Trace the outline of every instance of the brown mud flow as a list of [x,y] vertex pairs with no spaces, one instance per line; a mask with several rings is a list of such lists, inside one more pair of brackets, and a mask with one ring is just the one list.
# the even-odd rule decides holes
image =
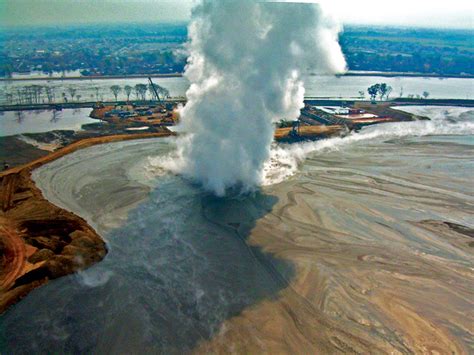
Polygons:
[[0,174],[0,247],[2,257],[0,261],[0,314],[35,288],[51,280],[88,267],[102,259],[107,253],[104,241],[88,224],[85,220],[72,213],[58,207],[46,200],[31,178],[31,170],[84,147],[113,141],[170,135],[163,133],[158,134],[120,135],[83,140],[22,166],[14,168]]
[[202,342],[197,349],[197,353],[225,353],[231,351],[239,353],[312,353],[316,351],[323,353],[445,353],[468,354],[474,350],[473,336],[474,278],[473,268],[474,260],[473,226],[474,200],[468,173],[472,168],[474,149],[471,141],[454,137],[427,137],[415,139],[402,139],[350,148],[342,152],[330,153],[308,159],[297,178],[270,188],[265,192],[278,197],[279,201],[270,214],[258,221],[249,238],[249,243],[296,265],[296,276],[276,300],[262,302],[223,324],[221,331],[209,342]]

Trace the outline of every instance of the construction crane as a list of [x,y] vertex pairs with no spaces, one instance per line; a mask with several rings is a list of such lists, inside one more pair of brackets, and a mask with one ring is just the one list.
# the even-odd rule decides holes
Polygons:
[[156,99],[160,105],[163,105],[163,103],[159,96],[154,83],[152,81],[151,77],[148,77],[148,80],[152,89],[153,89],[154,94]]

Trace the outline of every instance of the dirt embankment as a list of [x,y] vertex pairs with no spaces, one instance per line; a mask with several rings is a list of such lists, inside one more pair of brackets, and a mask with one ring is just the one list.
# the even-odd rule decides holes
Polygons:
[[47,155],[51,152],[80,141],[93,142],[91,138],[111,137],[121,135],[131,135],[130,139],[134,139],[138,133],[154,135],[164,133],[169,134],[169,130],[165,127],[152,127],[145,131],[132,131],[128,129],[138,124],[129,124],[121,122],[117,123],[109,123],[105,124],[99,122],[83,125],[81,130],[77,131],[71,130],[56,130],[39,133],[24,133],[19,135],[0,137],[0,163],[5,163],[12,167],[26,164]]
[[25,164],[31,161],[47,155],[48,155],[48,151],[40,149],[32,145],[27,143],[21,139],[17,136],[8,136],[4,137],[0,137],[0,163],[6,163],[11,166],[15,166]]
[[51,280],[86,268],[103,259],[107,252],[106,245],[99,235],[81,218],[72,213],[58,207],[46,200],[31,178],[31,173],[33,169],[75,151],[92,145],[124,140],[168,136],[173,134],[168,132],[127,135],[117,135],[87,139],[79,141],[25,165],[10,169],[0,174],[0,313],[25,296],[33,289]]
[[429,118],[422,116],[415,115],[404,111],[398,110],[392,108],[393,103],[389,102],[379,102],[375,104],[368,102],[358,102],[353,106],[359,109],[362,109],[370,113],[372,113],[382,118],[385,117],[389,117],[397,121],[404,121],[425,120],[429,120]]

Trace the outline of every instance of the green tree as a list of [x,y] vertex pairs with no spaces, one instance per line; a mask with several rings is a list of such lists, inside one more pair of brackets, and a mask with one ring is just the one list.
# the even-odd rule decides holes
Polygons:
[[128,101],[130,100],[130,96],[133,88],[129,85],[125,85],[124,90],[126,94],[127,98],[127,102]]
[[156,84],[148,84],[148,86],[147,87],[149,92],[152,99],[159,100],[159,96],[157,99],[154,89],[158,91],[158,85]]
[[112,92],[115,98],[115,101],[117,101],[118,94],[122,91],[121,87],[118,85],[112,85],[110,88],[110,89]]
[[146,84],[136,84],[134,88],[135,94],[137,98],[137,100],[140,99],[143,101],[146,99],[146,95],[147,89],[148,89]]
[[100,89],[99,87],[94,87],[96,99],[96,101],[99,101]]
[[430,93],[428,91],[424,91],[422,95],[423,95],[424,99],[427,99],[429,97]]
[[55,102],[54,101],[55,94],[54,92],[54,88],[50,86],[46,86],[45,89],[46,94],[48,102],[49,103]]
[[33,85],[29,88],[31,88],[32,101],[36,103],[40,103],[41,101],[41,97],[43,89],[43,86],[39,85]]
[[384,96],[387,94],[388,86],[386,83],[381,83],[379,86],[379,92],[380,100],[383,100]]
[[71,97],[71,101],[73,101],[76,94],[77,90],[76,88],[70,86],[70,87],[67,88],[68,91]]
[[393,90],[393,88],[389,85],[388,84],[386,88],[385,99],[388,100],[389,100],[389,97],[391,93]]
[[13,94],[9,93],[6,93],[5,96],[6,100],[8,104],[12,104],[13,102]]
[[17,88],[15,93],[16,93],[17,98],[17,102],[18,104],[22,104],[24,102],[24,98],[23,93],[21,89]]
[[375,84],[371,86],[367,89],[367,91],[372,101],[376,101],[375,100],[380,91],[380,84]]
[[170,97],[170,93],[168,89],[165,88],[160,86],[158,93],[161,97],[161,101],[162,100],[166,99]]

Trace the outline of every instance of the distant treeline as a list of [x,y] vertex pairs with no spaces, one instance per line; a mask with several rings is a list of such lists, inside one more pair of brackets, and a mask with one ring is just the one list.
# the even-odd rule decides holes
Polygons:
[[[0,76],[8,76],[18,72],[42,71],[48,73],[80,69],[83,75],[104,75],[157,74],[183,72],[186,62],[186,55],[183,45],[187,37],[186,23],[176,24],[104,25],[60,28],[3,29],[0,38]],[[393,72],[411,72],[444,75],[474,75],[474,30],[447,30],[383,27],[347,26],[339,38],[350,70]]]
[[[87,90],[79,90],[74,86],[68,86],[59,91],[57,87],[48,85],[34,84],[33,85],[19,86],[6,90],[0,94],[1,99],[3,95],[3,102],[7,105],[24,105],[47,104],[52,104],[80,102],[103,101],[107,97],[107,93],[104,93],[103,88],[97,86],[88,88]],[[170,98],[170,94],[169,90],[155,83],[145,84],[141,83],[133,86],[128,85],[120,86],[115,84],[109,87],[110,92],[112,93],[116,102],[121,97],[129,101],[134,98],[141,101],[150,100],[157,100],[161,101]]]

